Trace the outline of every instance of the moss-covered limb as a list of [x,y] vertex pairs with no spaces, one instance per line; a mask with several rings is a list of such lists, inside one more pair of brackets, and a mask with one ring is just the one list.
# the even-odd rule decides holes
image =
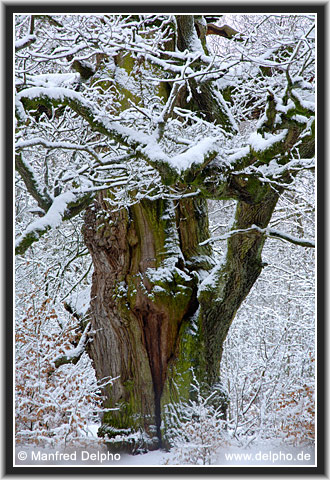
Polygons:
[[[188,93],[186,88],[182,91],[186,93],[181,96],[179,106],[190,109],[191,111],[196,112],[206,120],[212,123],[214,122],[222,127],[226,132],[233,133],[237,133],[238,127],[230,112],[230,104],[225,99],[216,82],[206,76],[202,82],[199,77],[201,70],[197,70],[198,74],[194,77],[193,73],[189,79],[189,91],[192,95],[191,99],[187,102]],[[196,69],[199,68],[197,61]]]
[[[142,303],[146,302],[145,295],[149,302],[164,315],[170,317],[175,329],[188,308],[191,296],[196,280],[190,276],[185,264],[179,242],[179,238],[176,226],[175,208],[172,202],[165,200],[153,202],[144,200],[139,204],[133,206],[131,212],[137,242],[133,247],[132,252],[131,273],[130,280],[135,294],[130,297],[130,308],[139,310]],[[141,279],[143,286],[141,291]]]
[[52,203],[52,199],[47,191],[41,189],[33,170],[31,166],[23,159],[22,152],[20,152],[15,154],[15,167],[18,172],[22,178],[25,184],[28,191],[31,195],[37,202],[39,207],[46,213],[50,207]]
[[76,200],[73,201],[68,203],[67,207],[64,212],[63,217],[63,221],[69,220],[74,217],[76,216],[86,209],[92,202],[94,198],[94,194],[92,193],[88,193],[77,196]]
[[287,90],[283,98],[282,99],[276,98],[272,92],[269,92],[266,103],[264,116],[259,122],[258,133],[270,132],[271,133],[277,130],[286,128],[290,129],[299,127],[301,131],[307,123],[312,123],[315,116],[315,107],[314,102],[306,101],[302,99],[298,92],[293,89],[293,86],[288,83]]
[[[106,79],[103,83],[100,79],[96,79],[98,86],[102,86],[106,92],[107,88],[112,84],[114,84],[119,94],[116,100],[119,102],[121,110],[123,111],[128,108],[130,108],[132,104],[137,105],[141,104],[142,98],[142,93],[140,85],[139,73],[133,71],[138,64],[136,58],[128,53],[126,49],[123,47],[113,59],[115,64],[115,71],[110,71],[111,79],[111,83]],[[106,78],[109,78],[109,70],[106,63],[101,70],[105,70]],[[134,82],[135,88],[133,90],[128,87]],[[126,75],[127,82],[123,82],[123,74]],[[120,81],[117,81],[117,75],[120,71],[119,77]],[[139,72],[139,68],[135,69]]]
[[277,112],[276,109],[276,104],[273,92],[269,92],[267,97],[267,101],[266,105],[265,114],[266,119],[263,123],[261,131],[273,131],[276,119]]
[[205,82],[201,83],[193,79],[190,82],[194,101],[198,109],[205,117],[207,121],[217,123],[226,131],[232,133],[237,133],[238,128],[236,123],[230,112],[230,106],[225,100],[221,92],[218,87],[216,82]]
[[24,234],[20,236],[16,244],[15,245],[15,255],[23,255],[30,246],[41,238],[50,228],[50,226],[47,226],[43,228],[36,228],[32,231]]
[[[164,63],[158,64],[159,51],[155,57],[151,55],[149,49],[147,55],[139,43],[135,48],[134,43],[127,48],[127,44],[116,47],[117,53],[113,58],[115,66],[115,71],[111,70],[111,84],[115,85],[119,94],[116,100],[120,105],[122,111],[132,107],[138,109],[148,103],[150,96],[150,85],[145,83],[144,78],[147,72],[148,63],[152,65],[153,74],[159,75],[163,76],[163,71]],[[175,49],[176,27],[174,19],[156,16],[153,18],[139,20],[140,26],[135,25],[133,32],[133,39],[137,33],[144,37],[148,42],[148,37],[153,35],[155,30],[163,31],[166,30],[166,34],[167,39],[163,45],[168,52]],[[163,100],[165,105],[171,92],[171,87],[165,82],[161,82],[156,86],[152,87],[153,93]],[[98,87],[105,85],[105,91],[110,85],[108,80],[102,81],[102,73],[101,78],[97,79]],[[101,70],[105,72],[107,79],[109,76],[109,68],[107,64],[104,64]],[[167,118],[160,118],[160,130],[162,121],[166,122]],[[150,33],[148,32],[145,23],[151,26]],[[166,117],[166,105],[164,115],[159,115]],[[158,140],[160,139],[162,135],[158,135]],[[127,81],[123,80],[126,76]]]
[[260,204],[250,204],[240,201],[237,204],[233,230],[242,230],[247,229],[246,233],[230,237],[227,242],[227,253],[222,263],[215,267],[208,278],[201,284],[199,291],[199,301],[200,305],[199,316],[204,339],[207,370],[207,379],[210,384],[217,382],[219,374],[219,368],[222,352],[222,347],[228,331],[236,312],[260,274],[263,266],[261,256],[265,235],[256,229],[250,230],[251,225],[255,225],[261,228],[266,228],[268,224],[279,197],[278,193],[270,188],[268,194]]
[[177,33],[178,37],[177,40],[177,46],[180,51],[188,50],[189,52],[202,51],[202,46],[198,37],[194,22],[194,15],[176,15],[177,29]]
[[297,114],[305,115],[308,118],[315,115],[315,103],[310,101],[303,100],[297,90],[293,89],[290,92],[290,96],[295,105]]
[[289,72],[289,69],[287,69],[286,76],[287,82],[287,86],[286,91],[284,96],[284,100],[287,104],[290,99],[293,103],[295,108],[290,110],[291,116],[297,114],[303,115],[309,118],[315,116],[315,102],[307,101],[303,99],[298,91],[299,90],[303,91],[304,90],[310,91],[312,89],[310,85],[305,83],[299,79],[297,81],[293,81]]
[[[266,153],[266,157],[271,157],[280,154],[284,155],[289,153],[293,147],[302,149],[306,155],[303,157],[309,158],[314,156],[315,126],[315,107],[313,102],[303,100],[299,94],[294,90],[292,85],[289,80],[286,93],[283,99],[277,98],[270,90],[267,99],[263,119],[259,122],[259,126],[257,132],[263,136],[276,133],[287,130],[287,134],[284,142],[280,142],[273,152]],[[265,156],[263,151],[261,157]],[[306,129],[310,130],[307,133]]]
[[92,128],[108,137],[112,138],[120,144],[135,149],[140,146],[145,146],[145,143],[141,142],[138,138],[137,132],[128,128],[121,128],[113,122],[109,122],[105,119],[100,118],[99,112],[96,109],[90,102],[86,101],[82,95],[72,90],[58,87],[52,89],[40,87],[34,87],[23,90],[17,95],[17,100],[23,104],[25,110],[32,110],[36,108],[41,104],[48,108],[62,106],[68,106],[88,122]]
[[21,235],[17,239],[15,243],[15,255],[23,255],[30,246],[37,241],[50,229],[58,225],[63,221],[71,219],[85,209],[93,200],[93,195],[89,193],[78,197],[68,192],[55,198],[51,205],[48,209],[46,214],[41,218],[31,223]]
[[209,162],[205,167],[198,170],[196,176],[188,175],[186,177],[191,185],[199,190],[204,198],[217,200],[234,199],[241,200],[250,203],[259,203],[268,190],[268,187],[260,181],[261,172],[258,173],[257,167],[254,168],[253,174],[248,170],[251,166],[258,165],[258,159],[249,147],[242,149],[242,155],[237,155],[237,159],[233,161],[229,157],[222,162],[218,157],[213,161]]
[[[290,181],[290,176],[295,176],[299,170],[312,168],[311,162],[306,162],[306,159],[313,159],[315,155],[315,120],[312,120],[308,131],[306,125],[297,122],[286,124],[288,128],[281,133],[273,136],[275,141],[269,146],[262,150],[258,150],[256,146],[248,146],[242,149],[242,153],[233,160],[229,157],[223,163],[218,157],[199,170],[195,176],[192,174],[186,175],[187,182],[199,189],[205,198],[216,199],[228,199],[232,198],[250,203],[259,203],[267,195],[268,189],[267,183],[274,181],[274,188],[279,189]],[[256,145],[264,140],[263,135],[257,134]]]
[[93,105],[85,100],[79,93],[68,89],[58,87],[53,89],[33,87],[22,91],[17,96],[17,113],[22,118],[22,112],[18,105],[22,104],[25,110],[32,110],[36,108],[40,105],[50,108],[52,106],[56,107],[65,105],[71,108],[89,123],[92,128],[102,134],[114,140],[119,144],[134,150],[152,166],[158,170],[165,184],[175,184],[179,176],[178,170],[171,166],[168,157],[162,151],[156,143],[154,138],[128,127],[123,127],[117,122],[109,122],[105,117],[101,118],[99,113]]
[[164,387],[161,401],[162,409],[162,417],[166,427],[165,408],[167,404],[174,404],[183,401],[188,401],[192,396],[192,390],[193,372],[201,383],[205,381],[206,361],[206,356],[203,355],[204,349],[203,337],[197,324],[196,314],[183,322],[179,333],[177,345],[176,355],[169,364],[166,381]]
[[[192,397],[193,393],[191,386],[194,372],[201,385],[205,382],[206,360],[204,339],[197,313],[198,309],[198,304],[195,290],[189,313],[183,317],[177,337],[175,354],[169,363],[167,375],[162,397],[162,412],[165,405],[187,400]],[[181,199],[177,204],[176,211],[176,219],[180,240],[180,247],[184,256],[187,268],[199,278],[203,278],[212,268],[215,264],[210,245],[200,245],[210,235],[208,222],[207,201],[202,197]]]
[[86,81],[90,78],[95,74],[95,70],[93,66],[92,66],[88,63],[78,60],[74,60],[72,64],[72,68],[79,73],[82,80]]
[[[313,158],[315,154],[315,120],[311,114],[302,122],[299,112],[294,105],[284,113],[282,106],[275,101],[274,95],[270,92],[265,109],[265,119],[262,125],[250,138],[250,143],[235,154],[223,159],[216,157],[215,161],[205,162],[200,169],[192,169],[185,175],[185,182],[199,189],[205,197],[217,199],[233,198],[240,199],[249,203],[259,202],[268,189],[262,187],[260,181],[266,176],[271,181],[275,174],[277,183],[284,182],[291,170],[296,173],[298,168],[310,168],[310,165],[299,161],[292,163],[292,157]],[[275,159],[281,167],[281,172],[272,165],[268,175],[265,166]],[[279,112],[281,115],[281,124],[276,123]]]
[[170,364],[168,368],[168,374],[162,398],[162,415],[164,427],[163,435],[166,437],[167,420],[166,413],[166,405],[174,405],[179,402],[187,402],[190,400],[196,400],[196,392],[192,385],[197,380],[203,396],[208,397],[211,393],[216,406],[225,416],[229,400],[225,389],[219,380],[219,375],[213,383],[209,383],[209,378],[206,373],[209,369],[207,362],[209,361],[208,352],[208,348],[198,312],[182,324],[179,337],[177,351],[177,356]]

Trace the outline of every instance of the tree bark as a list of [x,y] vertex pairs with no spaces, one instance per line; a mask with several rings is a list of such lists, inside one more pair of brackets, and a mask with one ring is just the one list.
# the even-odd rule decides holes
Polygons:
[[[119,377],[111,387],[105,387],[106,407],[119,409],[105,415],[103,433],[112,436],[120,433],[141,429],[149,435],[149,448],[159,447],[161,443],[161,405],[173,395],[171,383],[175,376],[190,377],[189,364],[175,368],[180,356],[181,340],[185,325],[197,309],[197,291],[198,271],[211,269],[210,246],[202,246],[198,244],[209,237],[205,200],[187,199],[176,203],[164,200],[150,201],[145,200],[127,210],[113,212],[108,209],[106,199],[100,194],[98,201],[85,215],[84,239],[93,259],[94,269],[91,302],[92,328],[94,335],[90,348],[90,354],[94,362],[98,378]],[[179,395],[188,398],[190,381],[185,381],[185,387]]]
[[262,271],[263,265],[261,254],[265,240],[265,235],[257,231],[247,231],[253,224],[263,229],[268,224],[279,197],[278,193],[270,189],[269,194],[258,204],[249,204],[243,201],[237,202],[235,221],[231,230],[243,230],[243,232],[230,237],[227,242],[227,252],[221,264],[216,266],[211,277],[213,281],[201,286],[198,299],[200,304],[200,322],[206,344],[206,369],[205,374],[208,384],[211,385],[217,381],[224,343],[229,329],[238,309],[246,297]]

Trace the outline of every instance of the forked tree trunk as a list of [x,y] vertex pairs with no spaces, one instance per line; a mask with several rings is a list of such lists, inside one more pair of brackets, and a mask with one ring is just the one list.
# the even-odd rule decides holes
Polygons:
[[[114,409],[105,414],[101,432],[109,437],[140,431],[145,432],[143,446],[152,449],[162,445],[162,420],[163,407],[166,403],[189,399],[191,392],[192,369],[200,382],[209,390],[219,384],[219,369],[223,344],[236,311],[261,272],[261,252],[264,241],[263,235],[255,231],[229,238],[226,259],[220,266],[215,266],[210,245],[199,246],[209,236],[206,200],[195,197],[174,202],[167,200],[143,201],[126,209],[114,212],[109,209],[106,197],[100,194],[98,202],[86,212],[84,238],[93,259],[94,269],[91,299],[91,315],[94,334],[90,347],[90,353],[99,379],[118,378],[104,390],[106,407]],[[236,228],[246,228],[254,224],[263,227],[267,224],[277,200],[277,194],[272,194],[260,205],[250,205],[238,201],[236,216]],[[200,284],[213,267],[214,280]],[[226,409],[225,395],[218,399]]]

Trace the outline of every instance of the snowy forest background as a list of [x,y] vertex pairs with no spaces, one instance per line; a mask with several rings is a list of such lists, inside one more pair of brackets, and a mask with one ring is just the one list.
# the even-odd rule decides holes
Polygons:
[[[295,244],[282,238],[268,237],[263,252],[264,270],[237,313],[226,340],[221,365],[221,378],[230,400],[226,419],[221,418],[213,404],[199,396],[197,402],[169,408],[168,418],[181,417],[172,430],[170,464],[215,462],[216,452],[224,445],[247,447],[270,439],[288,445],[313,445],[315,432],[315,270],[314,249]],[[91,359],[84,350],[86,342],[93,263],[82,238],[83,211],[74,217],[60,223],[54,214],[49,229],[23,253],[16,254],[15,273],[15,420],[16,444],[21,446],[66,447],[102,444],[103,440],[94,436],[103,411],[100,383],[96,378]],[[121,208],[135,201],[128,192],[137,189],[140,197],[167,194],[150,166],[128,160],[125,167],[111,163],[107,151],[119,156],[127,154],[108,139],[103,139],[91,129],[85,128],[81,119],[68,109],[57,116],[59,107],[30,114],[22,113],[17,129],[16,151],[44,198],[79,190],[81,195],[106,188],[113,189],[113,208]],[[99,106],[98,94],[104,80],[101,76],[92,86],[72,64],[77,57],[93,68],[100,50],[110,55],[116,47],[130,42],[137,24],[119,15],[105,20],[97,16],[47,16],[15,15],[16,52],[16,86],[18,94],[26,88],[74,88],[101,109],[111,109],[117,93],[114,85],[108,88],[108,98]],[[223,82],[230,84],[240,75],[241,81],[236,83],[235,102],[232,112],[240,130],[239,143],[228,146],[233,150],[246,143],[260,120],[267,92],[271,91],[280,99],[285,89],[286,76],[281,69],[261,79],[251,74],[258,62],[280,37],[281,46],[291,46],[291,75],[299,77],[309,93],[306,102],[313,103],[314,73],[314,15],[232,15],[219,18],[217,25],[228,24],[239,32],[243,39],[241,43],[218,36],[206,37],[214,63],[228,66]],[[288,238],[313,240],[315,233],[315,171],[309,159],[280,198],[270,223],[270,228],[287,234]],[[44,211],[29,192],[20,168],[15,177],[16,236],[19,242],[34,222],[42,222]],[[210,226],[216,259],[220,259],[226,248],[226,237],[233,219],[235,200],[209,200]],[[169,126],[168,151],[174,135],[197,141],[215,133],[215,125],[199,120],[182,110]],[[149,87],[143,84],[145,104],[137,109],[131,101],[122,115],[123,125],[138,125],[146,131],[153,129],[151,115],[159,113],[162,106]],[[260,97],[260,112],[250,113],[250,98],[256,91]],[[127,85],[134,80],[117,67],[117,81]],[[152,54],[154,40],[136,46]],[[60,362],[64,355],[74,357],[74,362]],[[203,450],[203,434],[208,436],[208,448]],[[248,61],[240,63],[244,50]]]

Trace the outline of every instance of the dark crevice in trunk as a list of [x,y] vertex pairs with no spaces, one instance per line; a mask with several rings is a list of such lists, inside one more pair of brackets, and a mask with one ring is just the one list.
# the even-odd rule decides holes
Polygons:
[[142,326],[143,337],[149,361],[149,362],[153,384],[155,406],[155,421],[156,433],[159,443],[159,448],[161,448],[162,441],[161,434],[161,398],[163,390],[167,365],[167,359],[164,359],[162,344],[162,323],[165,323],[163,318],[159,315],[147,312],[141,312],[139,315],[139,319]]

